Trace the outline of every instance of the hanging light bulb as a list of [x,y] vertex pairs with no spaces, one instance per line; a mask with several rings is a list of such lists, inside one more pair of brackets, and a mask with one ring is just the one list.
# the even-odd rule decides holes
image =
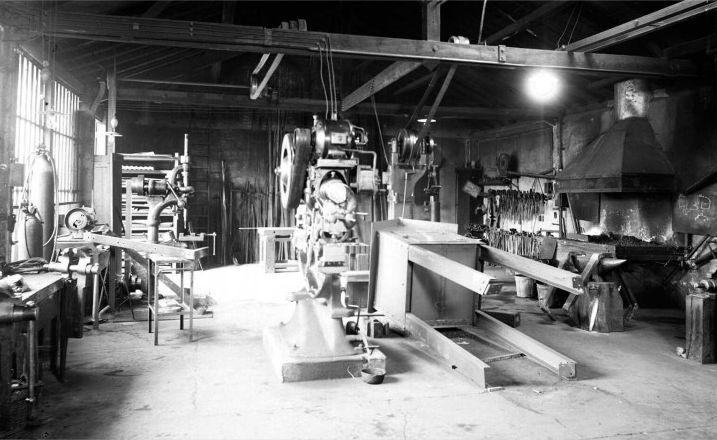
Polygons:
[[117,133],[116,129],[118,125],[118,120],[115,114],[110,120],[110,124],[111,130],[107,132],[106,131],[106,136],[115,137],[122,137],[122,135],[118,133]]
[[557,96],[560,89],[560,80],[554,73],[548,70],[539,70],[531,73],[526,80],[526,90],[529,96],[538,102],[545,103],[553,100]]

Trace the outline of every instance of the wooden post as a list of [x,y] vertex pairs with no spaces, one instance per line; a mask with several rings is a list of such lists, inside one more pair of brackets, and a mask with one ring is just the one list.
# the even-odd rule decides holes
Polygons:
[[715,362],[715,294],[699,293],[686,296],[686,350],[687,358],[695,360],[703,364]]
[[18,58],[14,52],[12,43],[4,41],[6,30],[0,27],[0,262],[4,262],[10,259],[11,241],[11,234],[8,230],[12,208],[12,188],[10,184],[10,160],[14,155],[15,128]]

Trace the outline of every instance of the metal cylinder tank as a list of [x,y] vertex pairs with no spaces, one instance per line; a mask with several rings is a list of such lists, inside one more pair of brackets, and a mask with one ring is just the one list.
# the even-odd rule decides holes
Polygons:
[[33,209],[29,210],[25,209],[20,212],[17,224],[17,259],[24,260],[33,257],[42,257],[43,253],[42,245],[43,227],[42,223],[35,214]]
[[49,152],[43,148],[38,148],[31,157],[28,172],[28,183],[29,195],[28,200],[32,206],[36,208],[42,221],[42,235],[41,237],[42,255],[31,255],[45,258],[47,260],[51,259],[51,254],[53,250],[53,235],[55,231],[55,177],[54,164]]

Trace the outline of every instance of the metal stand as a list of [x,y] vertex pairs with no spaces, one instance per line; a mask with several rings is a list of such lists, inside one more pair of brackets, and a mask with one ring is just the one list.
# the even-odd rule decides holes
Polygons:
[[[180,330],[184,330],[184,316],[189,316],[189,342],[193,341],[193,298],[194,276],[194,260],[150,254],[147,260],[149,278],[148,287],[148,333],[154,332],[154,345],[158,345],[159,317],[164,316],[179,316]],[[180,277],[179,291],[175,292],[179,298],[179,310],[162,310],[159,305],[159,284],[162,274],[178,273]],[[189,272],[189,291],[187,296],[184,282],[185,272]]]
[[281,263],[276,260],[275,242],[282,242],[290,245],[295,229],[295,228],[257,228],[257,232],[259,237],[260,249],[260,263],[264,268],[265,273],[274,273],[278,269],[298,269],[296,263],[292,264],[288,262]]

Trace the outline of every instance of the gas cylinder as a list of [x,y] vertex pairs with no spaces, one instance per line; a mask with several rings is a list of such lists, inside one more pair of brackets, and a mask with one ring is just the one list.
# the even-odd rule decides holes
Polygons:
[[[39,146],[29,160],[28,178],[28,202],[37,209],[40,219],[42,219],[42,235],[38,238],[42,247],[42,255],[32,255],[42,257],[49,261],[53,248],[53,235],[55,231],[55,175],[54,164],[48,151],[44,147]],[[34,245],[27,248],[33,249]]]
[[17,257],[20,260],[36,257],[43,257],[42,241],[43,235],[43,222],[37,217],[37,212],[34,206],[27,206],[21,209],[17,224],[17,248],[18,252]]

